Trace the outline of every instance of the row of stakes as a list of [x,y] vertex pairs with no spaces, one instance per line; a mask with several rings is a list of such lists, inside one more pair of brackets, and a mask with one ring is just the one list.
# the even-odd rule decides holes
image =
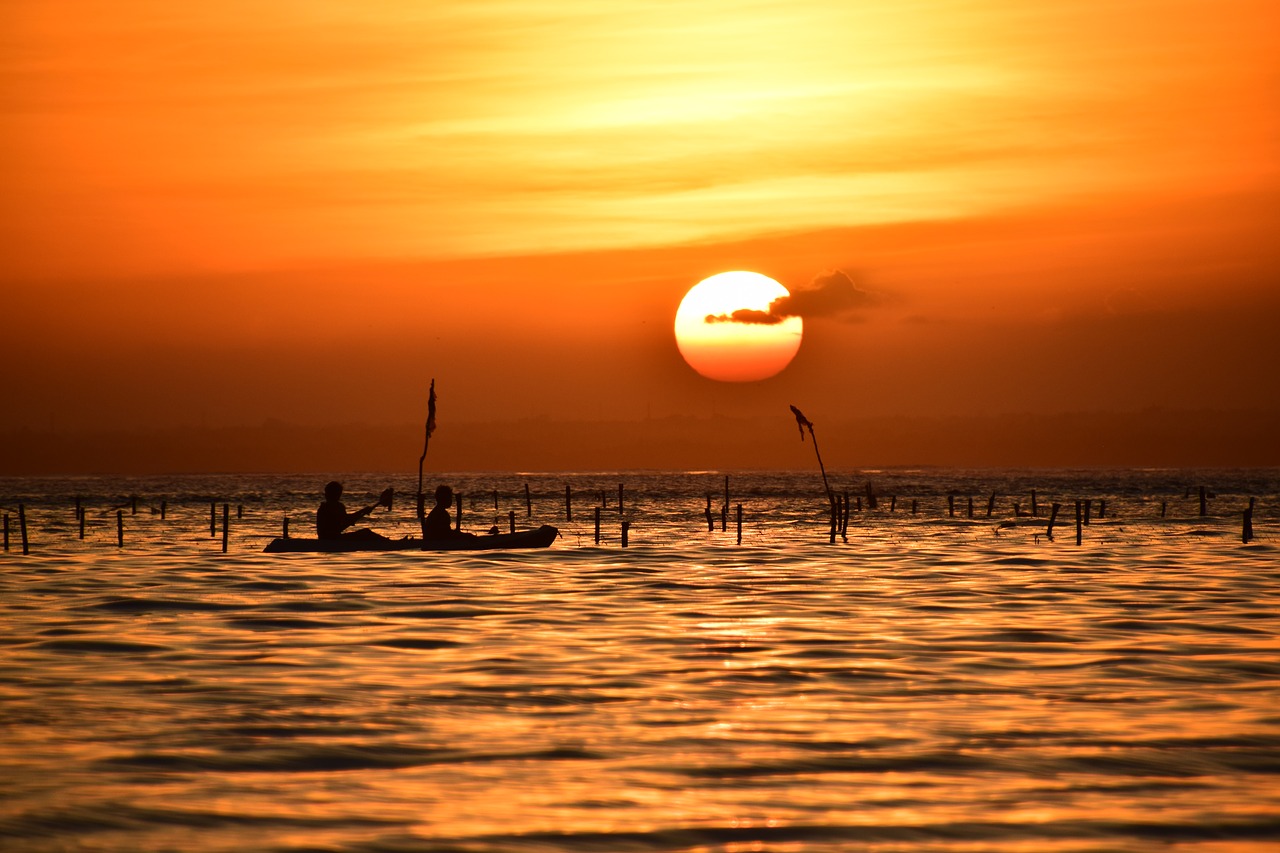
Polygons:
[[[856,506],[851,504],[849,491],[831,495],[830,520],[830,540],[833,544],[838,537],[847,542],[847,528],[852,511],[862,512],[862,496],[855,496]],[[1091,522],[1093,500],[1075,500],[1076,545],[1082,544],[1083,528]],[[24,504],[18,504],[17,512],[22,554],[29,554],[30,546]],[[1242,541],[1247,544],[1254,538],[1252,523],[1255,499],[1251,497],[1247,508],[1243,512]],[[221,549],[224,554],[228,551],[230,523],[230,504],[222,503]],[[1029,511],[1024,511],[1019,501],[1013,504],[1015,517],[1040,517],[1036,491],[1031,490]],[[720,519],[721,532],[727,532],[729,509],[729,478],[726,477]],[[1052,502],[1046,528],[1046,537],[1052,542],[1061,504]],[[601,540],[601,508],[606,502],[603,490],[600,494],[601,506],[594,507],[594,540],[597,545]],[[124,505],[116,506],[117,547],[124,547]],[[75,512],[79,527],[79,539],[85,539],[85,512],[81,498],[76,496]],[[9,552],[11,533],[10,513],[6,511],[3,518],[3,550]],[[715,530],[715,514],[712,508],[712,495],[707,493],[705,515],[709,533]],[[218,504],[210,502],[210,538],[218,536]],[[572,487],[565,485],[565,521],[573,521]],[[743,507],[739,502],[736,506],[736,542],[742,543]],[[1199,516],[1206,516],[1209,494],[1205,487],[1199,487]],[[463,495],[455,494],[457,528],[461,529],[463,510]],[[621,521],[621,547],[628,547],[630,522]],[[624,484],[618,484],[617,514],[624,514]],[[877,497],[868,483],[867,490],[868,509],[875,510],[878,505]],[[532,501],[529,485],[525,483],[526,516],[532,516]],[[986,517],[993,516],[997,494],[992,492],[987,504]],[[948,495],[948,517],[956,516],[955,495]],[[968,497],[966,518],[975,518],[973,497]],[[1097,518],[1106,518],[1106,500],[1099,500]],[[290,538],[289,517],[283,518],[283,538]],[[515,532],[515,510],[508,512],[510,532]],[[167,502],[162,500],[158,509],[161,520],[166,518]],[[897,496],[889,496],[889,512],[896,512]],[[130,500],[130,514],[137,514],[137,497]],[[499,493],[493,490],[494,511],[499,509]],[[918,502],[911,500],[911,515],[918,514]],[[1160,517],[1166,517],[1167,501],[1161,503]],[[237,518],[243,517],[243,505],[237,505]]]

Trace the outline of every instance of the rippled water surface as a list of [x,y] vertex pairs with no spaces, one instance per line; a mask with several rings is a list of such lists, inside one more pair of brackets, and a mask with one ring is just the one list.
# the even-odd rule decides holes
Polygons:
[[[732,474],[727,518],[722,473],[449,476],[465,497],[464,527],[558,525],[563,535],[550,550],[482,553],[261,554],[288,516],[296,536],[310,527],[323,478],[0,479],[0,499],[10,517],[10,550],[0,558],[0,848],[28,850],[193,851],[827,851],[1233,851],[1275,849],[1280,839],[1280,471],[1120,472],[897,471],[833,474],[832,486],[854,503],[846,539],[831,540],[822,481],[813,473]],[[371,503],[386,478],[347,476],[348,506]],[[373,523],[395,537],[414,532],[407,500]],[[16,509],[23,505],[31,554],[21,554]],[[1075,500],[1090,499],[1090,523],[1076,528]],[[1255,540],[1240,541],[1250,497]],[[1053,503],[1061,505],[1052,540],[1045,533]],[[86,511],[84,540],[74,512],[77,495]],[[222,504],[232,525],[222,552]]]

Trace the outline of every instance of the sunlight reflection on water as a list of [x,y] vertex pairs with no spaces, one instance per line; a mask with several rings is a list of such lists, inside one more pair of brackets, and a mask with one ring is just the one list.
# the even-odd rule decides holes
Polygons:
[[[706,531],[706,493],[722,505],[722,477],[623,473],[633,545],[620,549],[616,480],[604,476],[452,477],[467,496],[463,520],[481,529],[525,510],[523,483],[533,484],[533,523],[557,523],[565,534],[550,550],[511,553],[266,555],[259,551],[288,513],[300,534],[317,501],[316,484],[301,478],[3,481],[4,505],[26,504],[35,553],[3,555],[0,693],[7,743],[0,756],[0,828],[23,849],[186,850],[942,850],[1251,849],[1280,840],[1280,573],[1275,472],[1150,473],[882,472],[875,486],[898,504],[853,514],[847,542],[832,543],[812,474],[734,475],[732,501],[746,504],[742,546],[732,517]],[[1077,547],[1073,515],[1051,543],[1042,517],[1013,517],[1012,500],[1028,505],[1031,487],[1041,502],[1107,499],[1109,517],[1093,520]],[[114,506],[134,492],[146,498],[117,549]],[[210,500],[234,519],[227,555],[209,528]],[[1242,545],[1238,509],[1256,497],[1255,543]],[[951,493],[982,496],[978,518],[946,510]],[[377,525],[396,536],[412,532],[410,513],[401,505]],[[82,542],[69,507],[79,493],[94,520]],[[1216,487],[1212,513],[1198,516],[1198,477]],[[606,538],[595,545],[593,508],[605,495]],[[348,494],[377,493],[379,478],[349,477]],[[566,480],[581,497],[572,523],[563,518]],[[1002,491],[998,513],[984,517],[993,483]]]

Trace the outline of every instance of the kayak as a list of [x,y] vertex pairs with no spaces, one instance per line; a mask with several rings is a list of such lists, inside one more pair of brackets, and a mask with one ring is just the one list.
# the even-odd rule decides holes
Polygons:
[[537,529],[510,533],[492,534],[434,540],[424,540],[417,538],[393,539],[369,539],[347,538],[332,540],[322,540],[311,538],[275,538],[263,549],[265,553],[320,553],[404,551],[483,550],[529,549],[549,547],[559,534],[556,527],[544,525]]

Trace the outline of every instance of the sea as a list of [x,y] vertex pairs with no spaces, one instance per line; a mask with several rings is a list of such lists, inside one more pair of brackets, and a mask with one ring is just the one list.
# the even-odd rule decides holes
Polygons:
[[[327,475],[0,478],[8,548],[0,556],[0,849],[19,851],[237,851],[351,853],[546,851],[1165,851],[1213,853],[1280,849],[1280,470],[847,470],[822,472],[636,471],[573,473],[427,473],[426,489],[447,481],[460,495],[464,530],[559,527],[553,546],[529,551],[263,554],[274,536],[309,537]],[[416,534],[417,474],[340,474],[352,510],[394,486],[393,508],[375,510],[366,525],[396,539]]]

